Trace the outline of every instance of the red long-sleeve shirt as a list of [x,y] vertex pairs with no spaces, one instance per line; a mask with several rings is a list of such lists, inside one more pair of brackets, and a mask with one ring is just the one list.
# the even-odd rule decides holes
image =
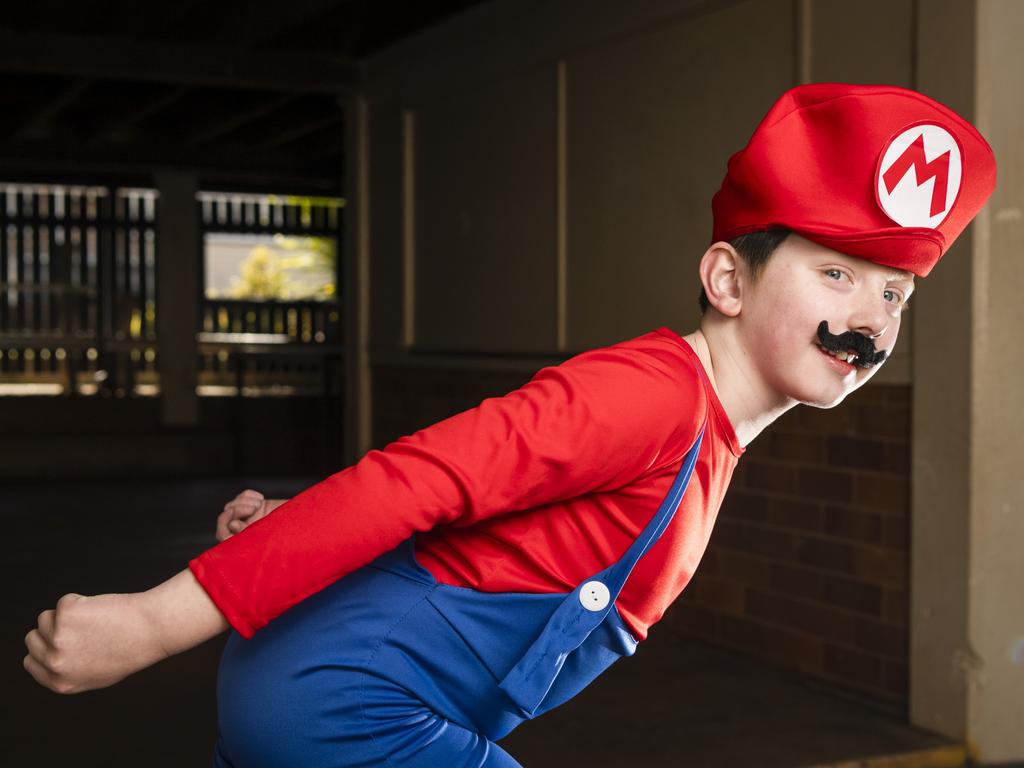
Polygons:
[[744,451],[692,348],[673,330],[662,328],[633,339],[583,353],[557,366],[543,368],[522,387],[367,453],[360,461],[300,493],[266,517],[192,560],[188,566],[231,624],[245,638],[299,601],[369,562],[417,532],[416,558],[438,581],[488,592],[566,592],[619,558],[657,510],[706,418],[705,434],[691,481],[672,524],[636,567],[617,600],[618,611],[639,640],[688,583],[702,555],[735,464]]

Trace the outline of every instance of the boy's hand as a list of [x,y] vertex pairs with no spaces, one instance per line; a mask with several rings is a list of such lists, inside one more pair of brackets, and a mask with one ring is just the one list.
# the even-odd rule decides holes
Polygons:
[[89,596],[67,594],[59,600],[54,610],[44,611],[38,618],[38,626],[26,635],[25,642],[29,652],[22,665],[40,684],[58,693],[74,693],[112,685],[125,677],[169,656],[189,649],[227,630],[229,624],[188,568],[146,592]]
[[226,504],[223,511],[217,518],[216,538],[221,541],[242,530],[274,509],[284,503],[285,500],[267,499],[258,491],[247,489]]
[[108,594],[91,597],[68,593],[58,601],[55,609],[45,611],[38,616],[38,627],[26,634],[25,641],[29,654],[23,659],[23,666],[40,684],[58,693],[69,694],[112,685],[125,677],[168,656],[156,627],[146,613],[137,594]]

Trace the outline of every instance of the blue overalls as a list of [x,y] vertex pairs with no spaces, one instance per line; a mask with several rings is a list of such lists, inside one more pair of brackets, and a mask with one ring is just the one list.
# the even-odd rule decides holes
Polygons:
[[219,733],[213,764],[219,768],[385,768],[510,768],[520,765],[495,743],[521,723],[568,701],[621,656],[632,655],[637,645],[614,604],[635,564],[659,538],[674,516],[690,478],[703,436],[703,428],[655,515],[620,560],[585,581],[569,594],[489,593],[441,584],[415,560],[413,539],[289,609],[247,641],[233,631],[225,647],[217,682]]

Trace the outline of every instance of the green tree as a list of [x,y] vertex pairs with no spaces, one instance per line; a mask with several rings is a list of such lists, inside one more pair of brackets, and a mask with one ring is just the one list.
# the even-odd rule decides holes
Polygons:
[[287,277],[276,254],[268,247],[260,245],[254,247],[240,267],[240,276],[233,279],[233,284],[227,293],[231,298],[242,299],[287,299]]

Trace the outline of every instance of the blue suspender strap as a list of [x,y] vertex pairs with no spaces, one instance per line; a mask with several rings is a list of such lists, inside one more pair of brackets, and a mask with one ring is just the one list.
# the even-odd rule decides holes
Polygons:
[[[581,645],[595,628],[605,620],[628,577],[639,560],[657,541],[667,528],[676,513],[692,474],[699,452],[704,432],[702,427],[693,445],[686,455],[669,491],[655,514],[641,533],[618,561],[580,585],[562,601],[537,639],[518,663],[499,685],[529,717],[540,705],[569,655]],[[609,598],[601,610],[584,608],[580,592],[585,587],[591,588],[597,581],[608,589]]]
[[702,427],[692,447],[684,458],[682,465],[669,491],[652,519],[622,557],[606,571],[606,579],[602,579],[608,587],[614,602],[637,562],[660,538],[671,522],[681,502],[696,463],[704,432]]

